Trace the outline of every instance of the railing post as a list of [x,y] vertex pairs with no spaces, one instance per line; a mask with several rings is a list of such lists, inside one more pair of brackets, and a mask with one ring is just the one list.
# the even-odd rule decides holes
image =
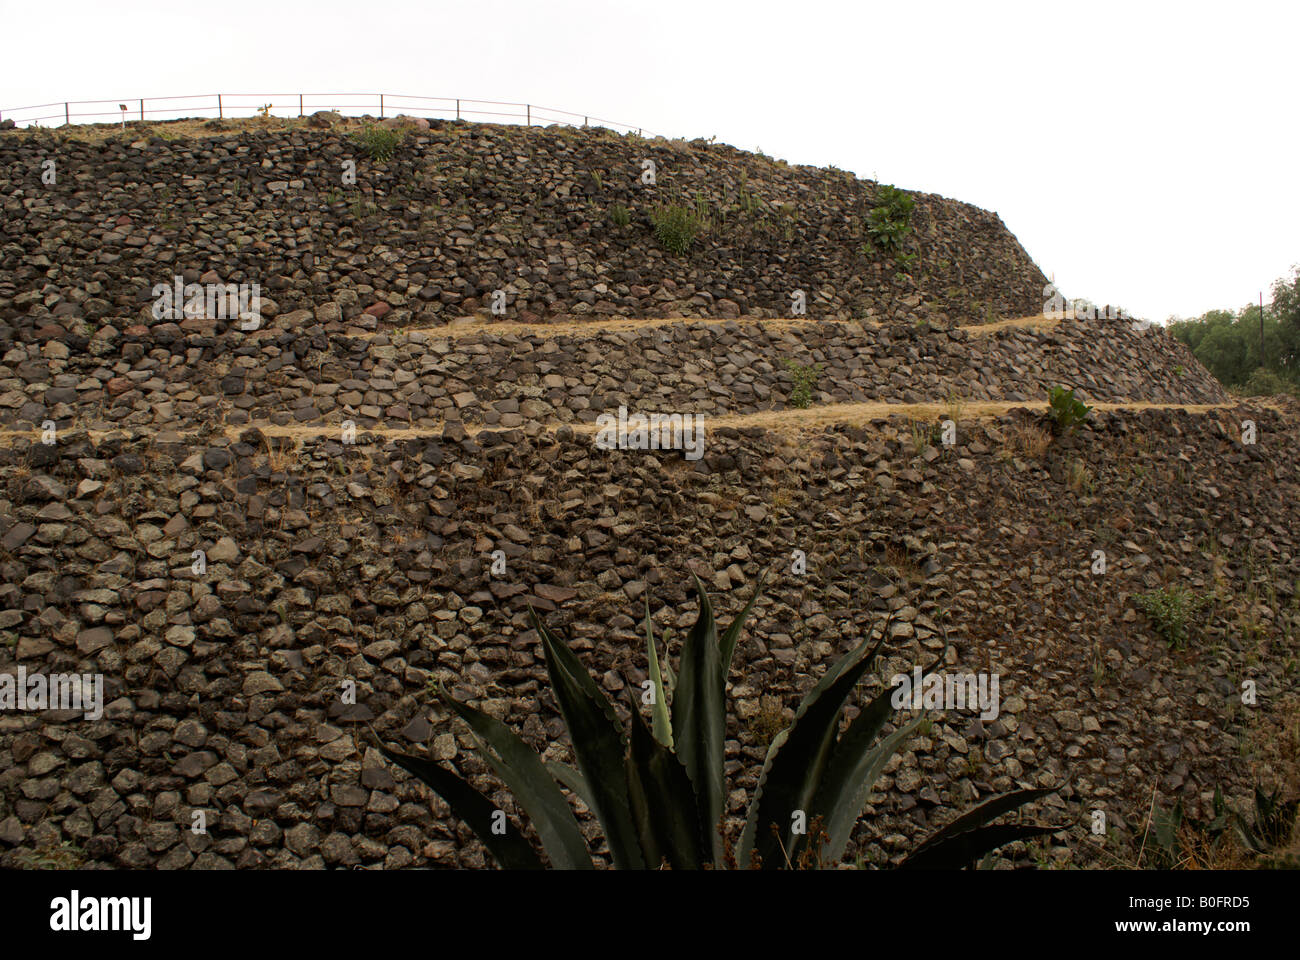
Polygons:
[[379,114],[381,121],[384,117],[384,95],[381,93],[379,96],[380,105],[380,109]]
[[460,100],[461,99],[457,98],[456,103],[456,119],[460,121],[461,117]]
[[531,106],[529,103],[526,107],[526,125],[531,126]]
[[299,113],[300,119],[303,115],[303,96],[300,92],[299,99]]
[[222,94],[217,94],[218,101],[219,115],[219,119],[223,119],[223,113]]
[[70,115],[69,104],[65,101],[65,125],[70,124]]
[[140,121],[143,122],[144,116],[143,99],[141,98],[139,102],[140,104]]

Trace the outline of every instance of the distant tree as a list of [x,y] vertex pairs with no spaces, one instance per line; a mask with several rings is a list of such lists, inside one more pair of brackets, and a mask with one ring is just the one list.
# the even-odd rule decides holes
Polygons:
[[1292,276],[1278,280],[1272,290],[1272,314],[1277,319],[1280,356],[1278,365],[1292,373],[1292,377],[1300,377],[1300,266],[1292,267]]
[[1277,392],[1281,389],[1300,390],[1300,270],[1298,266],[1290,277],[1277,280],[1272,291],[1273,303],[1265,306],[1262,326],[1259,304],[1247,305],[1238,311],[1212,310],[1195,319],[1171,321],[1169,329],[1172,334],[1187,345],[1197,359],[1224,385],[1254,393]]

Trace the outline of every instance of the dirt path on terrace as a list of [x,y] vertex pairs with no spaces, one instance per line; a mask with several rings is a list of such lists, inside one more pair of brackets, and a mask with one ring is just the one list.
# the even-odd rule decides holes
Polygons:
[[[702,416],[705,428],[757,428],[788,434],[819,432],[836,425],[862,426],[877,420],[899,417],[927,421],[946,416],[965,421],[995,418],[1015,409],[1046,410],[1047,401],[970,401],[952,405],[946,402],[904,403],[872,402],[832,404],[804,409],[792,409],[720,416]],[[232,439],[255,427],[266,437],[286,437],[299,440],[340,435],[339,424],[281,426],[263,422],[226,425],[215,432]],[[158,443],[172,443],[213,435],[211,430],[140,427],[125,429],[85,431],[95,441],[107,437],[153,435]],[[1181,410],[1200,415],[1241,406],[1241,400],[1223,404],[1093,403],[1092,409],[1102,411],[1166,409]],[[389,439],[409,439],[441,436],[445,422],[429,427],[356,427],[358,439],[368,434]],[[567,425],[578,434],[593,434],[600,428],[596,423],[568,423],[549,421],[540,423],[541,430],[553,430]],[[39,440],[41,430],[0,430],[0,443],[20,438]],[[467,434],[474,435],[485,430],[500,431],[504,428],[485,424],[463,424]]]
[[[454,339],[486,333],[496,336],[597,336],[603,334],[667,327],[681,324],[717,326],[733,323],[744,326],[761,326],[779,329],[788,329],[834,323],[879,328],[884,324],[858,320],[824,320],[813,318],[766,318],[744,316],[737,318],[699,318],[681,317],[659,318],[617,318],[528,323],[511,321],[494,322],[478,319],[428,326],[397,327],[374,331],[351,328],[343,335],[360,339],[371,339],[379,335],[394,336],[419,333],[431,338]],[[976,336],[989,334],[1007,328],[1045,329],[1057,325],[1061,321],[1040,316],[996,320],[990,323],[961,325],[960,329]]]

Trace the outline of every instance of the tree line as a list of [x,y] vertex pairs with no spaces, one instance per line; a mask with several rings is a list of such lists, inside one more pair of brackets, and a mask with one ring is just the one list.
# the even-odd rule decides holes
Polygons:
[[1237,310],[1210,310],[1198,318],[1170,321],[1169,331],[1190,348],[1195,356],[1226,388],[1249,395],[1271,395],[1283,392],[1300,394],[1300,267],[1295,267],[1291,276],[1279,279],[1272,287],[1272,303],[1264,305],[1262,321],[1260,304],[1252,304]]

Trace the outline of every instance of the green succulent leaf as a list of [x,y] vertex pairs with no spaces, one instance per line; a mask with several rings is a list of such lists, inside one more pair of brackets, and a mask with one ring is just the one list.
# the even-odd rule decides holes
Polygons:
[[503,781],[526,812],[552,863],[558,869],[593,869],[591,857],[572,810],[537,753],[504,723],[454,698],[440,685],[440,698],[470,726],[483,757]]
[[[900,867],[930,869],[940,868],[955,869],[974,861],[988,851],[1013,840],[1058,831],[1063,827],[1015,824],[990,827],[985,826],[1000,816],[1038,798],[1054,792],[1056,788],[1041,788],[1014,791],[991,798],[960,816],[932,835],[912,852]],[[1031,832],[1011,837],[1012,829]],[[995,843],[988,842],[1004,835],[1008,837]]]
[[761,594],[770,573],[770,568],[762,574],[750,598],[744,607],[722,634],[720,657],[724,682],[729,674],[739,637],[745,623],[755,603]]
[[900,864],[899,869],[954,870],[974,864],[983,856],[1009,843],[1059,831],[1065,827],[1031,824],[1003,824],[979,827],[956,836],[951,837],[921,852],[915,852]]
[[553,761],[549,761],[544,764],[547,770],[559,784],[567,788],[576,796],[590,809],[594,811],[595,807],[591,799],[590,788],[581,772],[574,768],[565,764]]
[[685,768],[674,753],[652,735],[633,704],[626,773],[631,811],[641,840],[643,856],[648,866],[655,867],[665,861],[674,869],[699,869],[711,861],[712,853],[705,824],[701,820],[698,801]]
[[542,640],[550,681],[574,747],[579,769],[589,788],[587,801],[599,819],[616,867],[623,869],[644,869],[638,836],[629,811],[624,764],[626,741],[622,726],[609,700],[569,647],[562,641],[530,610],[532,621]]
[[397,752],[378,743],[378,748],[385,757],[422,781],[447,802],[454,814],[466,823],[502,867],[509,870],[541,870],[544,866],[536,853],[513,822],[503,835],[492,831],[494,813],[498,813],[498,808],[460,776],[429,759]]
[[715,864],[722,862],[722,841],[715,828],[723,816],[725,797],[723,778],[725,717],[724,690],[719,643],[711,606],[699,578],[694,577],[700,606],[697,621],[685,640],[680,657],[678,678],[672,704],[673,733],[676,752],[683,764],[699,798],[701,819],[709,825]]
[[[873,644],[871,635],[844,657],[805,695],[790,726],[774,738],[765,762],[738,849],[738,860],[744,864],[756,851],[765,869],[778,869],[795,860],[808,836],[793,833],[793,815],[798,811],[809,812],[834,745],[844,704],[852,690],[869,666],[888,633],[888,620],[880,639]],[[771,829],[772,823],[778,827],[775,834]]]
[[[835,863],[842,859],[853,829],[866,805],[872,786],[895,753],[912,738],[923,719],[923,715],[902,726],[873,746],[846,748],[844,741],[850,737],[851,727],[839,744],[813,802],[813,817],[821,817],[826,837],[821,854],[822,863]],[[880,695],[887,705],[892,690]]]
[[[837,743],[813,801],[811,818],[821,817],[827,837],[821,856],[822,862],[839,862],[874,783],[889,760],[911,737],[924,718],[924,713],[878,742],[878,733],[894,709],[893,704],[896,688],[890,687],[879,694],[855,717]],[[922,680],[943,663],[947,648],[945,635],[945,647],[930,665],[922,671]]]
[[[668,694],[665,687],[656,650],[653,624],[650,612],[649,596],[647,592],[645,626],[646,631],[649,678],[656,693],[652,713],[652,726],[654,738],[668,748],[672,748],[673,742],[671,719],[668,702]],[[668,653],[665,648],[665,660]]]
[[674,693],[676,685],[676,678],[671,665],[669,651],[672,628],[666,628],[663,636],[664,656],[660,664],[661,672],[666,692],[670,701]]

